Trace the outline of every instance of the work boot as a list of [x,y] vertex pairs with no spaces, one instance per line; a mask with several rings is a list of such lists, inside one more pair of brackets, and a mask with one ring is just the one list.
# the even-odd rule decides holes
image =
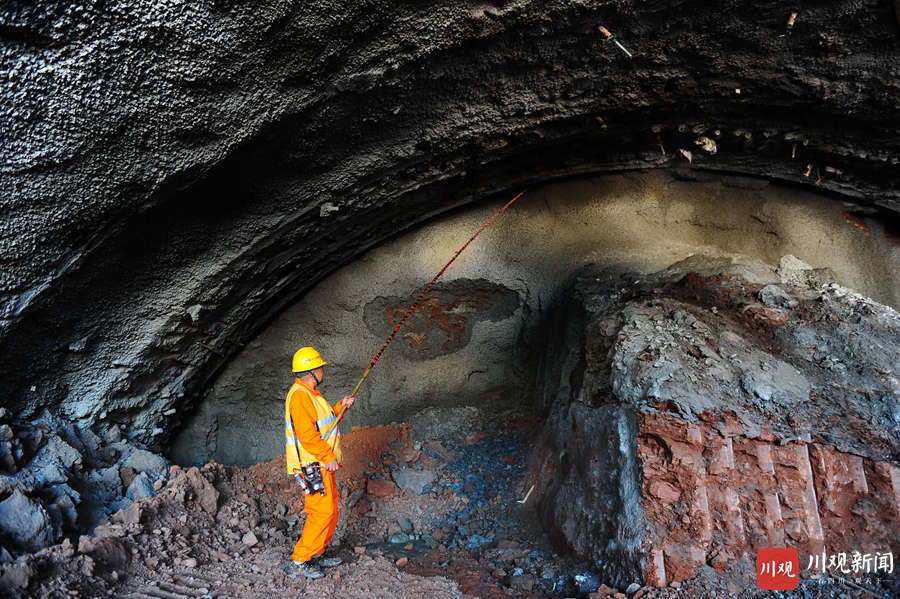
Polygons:
[[335,556],[327,556],[326,557],[324,553],[317,556],[312,557],[311,561],[321,567],[333,567],[342,564],[343,562],[342,558]]
[[309,561],[303,562],[292,561],[288,567],[289,571],[295,575],[302,575],[310,579],[317,579],[323,577],[324,575],[321,568],[314,559],[310,559]]

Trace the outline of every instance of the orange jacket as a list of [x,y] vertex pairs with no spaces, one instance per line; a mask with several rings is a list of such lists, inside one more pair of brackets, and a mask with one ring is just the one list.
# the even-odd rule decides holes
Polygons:
[[287,395],[285,405],[286,460],[288,473],[292,474],[298,471],[300,466],[313,462],[328,463],[336,460],[340,463],[342,459],[338,423],[343,409],[340,402],[331,407],[318,390],[311,387],[299,379],[295,380]]

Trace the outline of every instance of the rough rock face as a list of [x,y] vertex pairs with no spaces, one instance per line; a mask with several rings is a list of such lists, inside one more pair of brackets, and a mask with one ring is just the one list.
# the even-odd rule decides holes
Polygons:
[[540,500],[545,523],[557,529],[563,542],[594,561],[611,579],[623,582],[639,577],[656,586],[692,578],[708,565],[737,579],[753,574],[756,550],[769,546],[797,548],[804,569],[810,556],[825,552],[897,553],[896,531],[900,522],[900,370],[900,316],[893,310],[832,284],[813,287],[792,285],[790,281],[818,279],[826,274],[796,267],[796,260],[782,260],[779,285],[759,278],[749,270],[692,260],[646,278],[624,275],[612,284],[607,274],[589,269],[575,277],[569,304],[559,309],[571,319],[548,348],[562,359],[545,367],[544,397],[551,407],[541,476],[548,482]]
[[[454,352],[470,342],[473,327],[482,320],[496,321],[508,318],[518,309],[521,299],[515,291],[486,281],[455,280],[446,285],[436,287],[420,301],[415,311],[410,314],[402,333],[402,339],[406,342],[398,345],[398,349],[413,359],[426,360],[435,356]],[[364,319],[374,334],[379,337],[387,337],[405,317],[410,306],[410,299],[397,297],[387,298],[379,297],[374,299],[365,306]]]
[[898,506],[900,502],[900,468],[895,461],[874,460],[821,443],[785,442],[782,438],[767,436],[752,438],[742,432],[736,421],[710,415],[710,422],[689,422],[667,414],[640,414],[638,452],[643,469],[643,506],[650,529],[644,546],[650,550],[645,573],[646,583],[658,586],[695,577],[706,564],[724,573],[739,565],[730,575],[753,573],[756,550],[763,547],[793,547],[801,553],[801,568],[807,570],[810,556],[857,552],[873,555],[897,551]]
[[[0,241],[0,394],[30,417],[66,401],[69,416],[87,422],[131,423],[134,436],[147,443],[164,443],[174,423],[170,410],[188,409],[228,360],[275,314],[333,270],[392,235],[453,207],[552,178],[635,168],[681,168],[758,175],[852,198],[870,210],[898,210],[897,21],[888,2],[828,0],[801,11],[789,35],[785,27],[791,9],[778,2],[724,2],[713,8],[691,3],[586,1],[463,3],[206,2],[184,3],[76,2],[54,5],[7,1],[0,12],[1,175]],[[598,34],[603,24],[635,55],[631,60]]]

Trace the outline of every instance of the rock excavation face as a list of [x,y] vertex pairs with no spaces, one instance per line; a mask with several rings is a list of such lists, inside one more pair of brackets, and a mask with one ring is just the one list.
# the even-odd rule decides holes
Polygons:
[[796,286],[798,275],[815,276],[809,269],[799,273],[785,260],[776,274],[730,269],[693,259],[651,276],[628,274],[613,278],[609,272],[590,267],[577,275],[549,343],[562,359],[545,367],[542,387],[551,412],[539,460],[541,516],[563,544],[592,557],[600,570],[618,584],[639,578],[657,587],[692,578],[710,567],[747,587],[755,583],[756,550],[766,547],[795,547],[803,557],[841,551],[883,555],[898,552],[900,420],[898,362],[900,314],[838,285]]
[[[655,171],[575,181],[534,190],[516,203],[459,256],[388,347],[360,390],[359,401],[346,419],[347,426],[403,421],[429,406],[488,405],[513,408],[533,402],[536,362],[553,359],[554,351],[544,346],[542,334],[552,307],[564,300],[567,277],[588,262],[651,273],[700,252],[722,256],[723,268],[732,262],[726,256],[744,256],[746,262],[778,265],[784,255],[814,265],[821,283],[835,280],[889,304],[900,305],[900,280],[891,275],[900,263],[900,251],[877,221],[864,216],[868,234],[846,218],[846,205],[760,181],[712,176],[703,181],[683,181]],[[383,245],[330,276],[285,311],[233,358],[191,413],[172,417],[185,419],[167,454],[179,463],[200,466],[208,460],[245,466],[270,459],[284,451],[278,436],[260,432],[277,430],[283,418],[283,398],[290,384],[289,357],[299,347],[308,343],[324,352],[330,366],[323,387],[326,397],[339,398],[355,387],[365,367],[419,292],[502,203],[487,207],[461,211]],[[794,267],[798,281],[808,272]]]
[[[75,0],[59,6],[6,3],[0,15],[0,357],[0,559],[4,575],[28,577],[28,568],[6,569],[14,555],[61,542],[169,484],[169,462],[250,464],[277,456],[280,403],[289,380],[287,357],[302,344],[320,346],[330,359],[328,397],[350,389],[405,305],[501,203],[526,188],[525,197],[454,265],[374,372],[346,423],[352,426],[410,420],[431,406],[535,409],[547,419],[546,458],[536,461],[542,515],[563,545],[591,559],[612,578],[667,583],[734,563],[738,573],[762,540],[815,550],[825,543],[867,543],[886,551],[896,530],[897,337],[894,308],[899,306],[900,129],[895,115],[900,87],[896,2],[826,0],[802,11],[787,32],[788,7],[774,1],[673,7],[663,2],[346,3],[321,2],[101,3]],[[111,564],[126,563],[129,556],[106,541],[84,548]],[[605,269],[597,281],[567,282],[588,263]],[[602,24],[634,55],[630,58],[599,34]]]

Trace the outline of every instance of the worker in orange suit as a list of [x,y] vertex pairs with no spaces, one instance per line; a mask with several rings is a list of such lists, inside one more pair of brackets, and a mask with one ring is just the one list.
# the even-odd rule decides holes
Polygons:
[[321,578],[324,574],[321,568],[339,565],[342,561],[339,556],[325,556],[325,549],[331,540],[337,527],[339,498],[336,485],[335,475],[342,463],[339,424],[345,411],[353,405],[355,398],[348,395],[332,407],[317,389],[324,379],[324,366],[328,364],[313,347],[303,347],[294,354],[292,364],[295,380],[287,394],[285,404],[286,459],[288,473],[296,477],[306,493],[305,504],[306,519],[302,533],[292,552],[292,561],[288,567],[292,572],[311,578]]

